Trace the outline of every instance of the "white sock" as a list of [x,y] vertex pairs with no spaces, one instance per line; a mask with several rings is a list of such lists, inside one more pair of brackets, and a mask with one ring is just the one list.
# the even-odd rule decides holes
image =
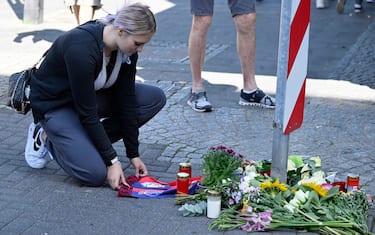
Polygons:
[[253,90],[248,91],[250,90],[244,90],[243,88],[243,93],[248,94],[250,94],[256,91],[257,89],[257,88]]
[[191,92],[197,94],[201,92],[205,92],[205,89],[198,89],[193,92]]

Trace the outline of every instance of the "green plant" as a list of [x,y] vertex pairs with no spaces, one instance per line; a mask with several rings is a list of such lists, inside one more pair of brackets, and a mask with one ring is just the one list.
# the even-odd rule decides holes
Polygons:
[[203,176],[204,176],[201,182],[202,185],[209,188],[216,188],[221,186],[223,180],[232,179],[235,173],[241,166],[243,162],[243,157],[237,154],[231,149],[227,148],[223,146],[219,146],[217,147],[212,147],[208,153],[203,157],[203,162],[202,166]]

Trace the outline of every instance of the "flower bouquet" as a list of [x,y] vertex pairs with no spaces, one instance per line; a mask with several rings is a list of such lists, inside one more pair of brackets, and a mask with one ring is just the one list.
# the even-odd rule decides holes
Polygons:
[[215,229],[222,230],[242,229],[249,232],[254,231],[266,231],[284,228],[334,235],[372,234],[367,227],[368,208],[372,205],[367,194],[362,190],[358,189],[347,193],[339,190],[339,186],[333,186],[332,175],[327,176],[321,168],[321,159],[318,157],[304,158],[300,156],[290,156],[288,162],[287,182],[283,183],[276,178],[271,177],[269,173],[270,165],[268,161],[248,161],[234,151],[223,146],[213,148],[204,156],[202,167],[203,172],[202,189],[195,194],[176,198],[176,203],[182,205],[179,209],[185,216],[192,215],[204,215],[207,196],[207,190],[215,190],[221,193],[221,201],[222,209],[218,218],[211,223],[207,229],[211,230]]

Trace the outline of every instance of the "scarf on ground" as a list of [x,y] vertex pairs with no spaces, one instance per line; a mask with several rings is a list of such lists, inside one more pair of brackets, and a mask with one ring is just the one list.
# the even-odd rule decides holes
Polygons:
[[[129,176],[126,180],[130,187],[125,185],[121,186],[118,192],[118,196],[121,197],[149,198],[158,198],[175,197],[177,190],[177,181],[167,182],[163,182],[149,176],[139,177],[133,176]],[[189,194],[194,194],[202,177],[198,176],[199,177],[194,177],[189,179]]]

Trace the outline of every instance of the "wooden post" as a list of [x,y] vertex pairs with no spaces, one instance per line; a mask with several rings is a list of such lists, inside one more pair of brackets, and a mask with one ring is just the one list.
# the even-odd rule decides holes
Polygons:
[[24,6],[24,10],[23,23],[28,24],[39,24],[43,22],[44,1],[45,0],[25,0]]

